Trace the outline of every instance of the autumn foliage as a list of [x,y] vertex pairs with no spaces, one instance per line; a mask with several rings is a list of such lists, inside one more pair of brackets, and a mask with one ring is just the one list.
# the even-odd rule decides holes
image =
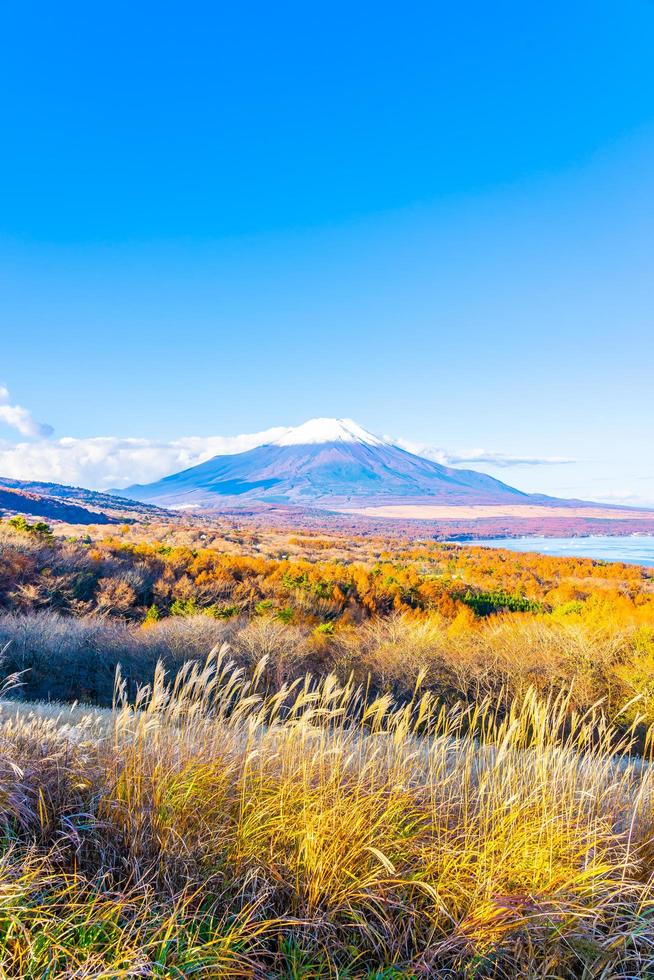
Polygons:
[[320,535],[265,535],[256,529],[224,527],[220,531],[124,528],[117,534],[65,540],[14,525],[0,528],[0,646],[6,646],[5,669],[23,671],[26,694],[37,697],[72,697],[110,704],[115,666],[122,664],[134,684],[148,680],[159,658],[173,671],[188,658],[201,658],[217,643],[228,642],[236,660],[248,670],[264,655],[269,685],[281,685],[307,673],[334,672],[344,683],[349,676],[401,698],[409,696],[418,678],[447,702],[495,697],[509,702],[531,688],[543,694],[571,690],[571,703],[585,708],[601,700],[610,712],[636,697],[638,707],[627,712],[654,719],[654,577],[643,567],[436,543]]

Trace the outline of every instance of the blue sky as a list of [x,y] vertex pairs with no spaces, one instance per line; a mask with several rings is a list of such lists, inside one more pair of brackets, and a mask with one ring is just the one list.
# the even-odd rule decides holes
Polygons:
[[0,299],[0,385],[0,470],[8,474],[117,483],[105,458],[128,440],[139,440],[133,456],[121,456],[124,480],[170,465],[169,443],[258,431],[319,415],[350,416],[372,431],[441,449],[524,489],[654,504],[652,377],[654,373],[654,4],[647,2],[390,4],[134,4],[24,3],[0,11]]

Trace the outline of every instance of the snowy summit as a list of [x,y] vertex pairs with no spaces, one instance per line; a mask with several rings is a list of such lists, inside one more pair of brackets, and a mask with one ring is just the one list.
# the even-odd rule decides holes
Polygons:
[[360,443],[376,446],[384,445],[384,441],[364,429],[351,419],[323,418],[314,418],[296,427],[289,428],[283,435],[269,444],[279,446],[306,445],[337,442]]

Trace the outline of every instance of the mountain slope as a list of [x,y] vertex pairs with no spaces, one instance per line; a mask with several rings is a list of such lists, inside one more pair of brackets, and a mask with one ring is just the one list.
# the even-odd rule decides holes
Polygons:
[[19,515],[35,517],[48,521],[57,520],[72,524],[81,524],[85,525],[117,523],[118,519],[110,517],[103,513],[93,511],[80,505],[64,503],[51,497],[15,489],[0,486],[0,516],[9,515]]
[[220,456],[151,484],[128,487],[120,493],[131,498],[169,507],[216,508],[221,505],[257,501],[334,509],[351,505],[417,502],[475,505],[540,501],[548,498],[525,494],[483,473],[450,468],[410,453],[367,432],[351,420],[315,419],[285,433],[273,442],[239,454]]
[[65,485],[44,482],[19,480],[0,476],[0,512],[38,517],[48,521],[56,520],[71,524],[110,524],[151,517],[170,516],[147,504],[129,501],[119,496]]

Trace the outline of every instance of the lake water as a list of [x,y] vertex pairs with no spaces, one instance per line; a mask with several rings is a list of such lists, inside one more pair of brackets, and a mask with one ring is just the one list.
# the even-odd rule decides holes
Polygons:
[[490,539],[456,542],[460,544],[501,548],[521,552],[537,552],[549,555],[568,557],[583,557],[618,562],[623,562],[654,567],[654,536],[634,536],[625,537],[602,536],[558,538],[542,537],[529,537]]

